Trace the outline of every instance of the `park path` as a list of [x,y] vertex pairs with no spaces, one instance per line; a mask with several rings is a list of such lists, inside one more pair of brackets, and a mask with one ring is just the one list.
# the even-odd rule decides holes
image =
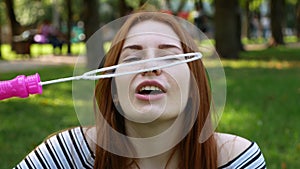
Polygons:
[[46,56],[41,56],[37,58],[29,59],[18,60],[12,61],[0,61],[0,74],[6,72],[10,72],[26,70],[35,69],[47,66],[64,65],[74,65],[77,63],[78,57],[76,56],[58,56],[48,55]]

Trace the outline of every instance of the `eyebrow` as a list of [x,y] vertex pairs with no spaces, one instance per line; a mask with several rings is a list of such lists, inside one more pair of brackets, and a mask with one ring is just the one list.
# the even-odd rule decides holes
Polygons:
[[182,50],[181,47],[176,46],[178,45],[168,44],[161,44],[157,47],[160,49],[165,49],[172,48],[176,48],[180,50]]
[[123,51],[127,49],[140,50],[142,50],[144,48],[140,45],[128,45],[130,46],[126,46],[121,50]]
[[[181,47],[176,46],[178,45],[168,44],[161,44],[157,46],[159,47],[157,48],[162,49],[177,48],[177,49],[182,50]],[[121,50],[123,51],[127,49],[137,50],[141,50],[144,48],[140,45],[128,45],[130,46],[126,46]]]

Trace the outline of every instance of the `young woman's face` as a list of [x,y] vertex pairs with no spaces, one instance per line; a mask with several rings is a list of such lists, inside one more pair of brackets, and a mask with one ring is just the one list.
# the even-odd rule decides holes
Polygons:
[[[178,65],[149,72],[120,76],[115,78],[116,90],[114,91],[116,97],[114,99],[122,109],[124,113],[123,116],[129,120],[140,123],[147,123],[159,120],[168,120],[175,119],[184,109],[187,103],[189,93],[190,75],[189,66],[185,63]],[[128,34],[122,49],[118,64],[159,57],[163,57],[169,55],[182,54],[183,50],[179,38],[170,26],[161,22],[148,20],[138,23],[131,28]],[[143,69],[161,65],[175,61],[173,60],[167,60],[165,61],[152,61],[128,67],[121,67],[116,69],[116,73]]]

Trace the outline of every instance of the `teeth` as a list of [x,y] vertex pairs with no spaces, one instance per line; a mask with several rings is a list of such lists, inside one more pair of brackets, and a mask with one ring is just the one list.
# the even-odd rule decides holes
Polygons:
[[145,90],[152,91],[163,91],[161,89],[155,86],[145,86],[141,88],[140,91],[140,92]]

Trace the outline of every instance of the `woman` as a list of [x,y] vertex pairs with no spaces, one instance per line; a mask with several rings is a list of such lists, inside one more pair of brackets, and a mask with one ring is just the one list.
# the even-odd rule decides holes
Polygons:
[[[182,169],[199,168],[266,168],[262,153],[256,144],[238,136],[213,132],[213,127],[211,123],[207,123],[205,119],[210,119],[211,93],[204,66],[201,59],[187,63],[183,63],[175,66],[105,79],[100,79],[97,83],[95,91],[96,106],[96,127],[84,128],[78,127],[58,134],[47,140],[26,157],[16,168],[25,168],[29,167],[42,168],[103,168],[108,169],[131,168],[178,168]],[[180,25],[174,17],[167,14],[146,12],[133,14],[126,21],[115,37],[106,56],[104,67],[148,59],[180,54],[198,52],[198,48],[194,41]],[[119,67],[112,73],[119,73],[160,66],[180,59],[175,60],[153,61],[129,67]],[[203,142],[199,140],[199,136],[203,133],[209,133],[207,138]]]

